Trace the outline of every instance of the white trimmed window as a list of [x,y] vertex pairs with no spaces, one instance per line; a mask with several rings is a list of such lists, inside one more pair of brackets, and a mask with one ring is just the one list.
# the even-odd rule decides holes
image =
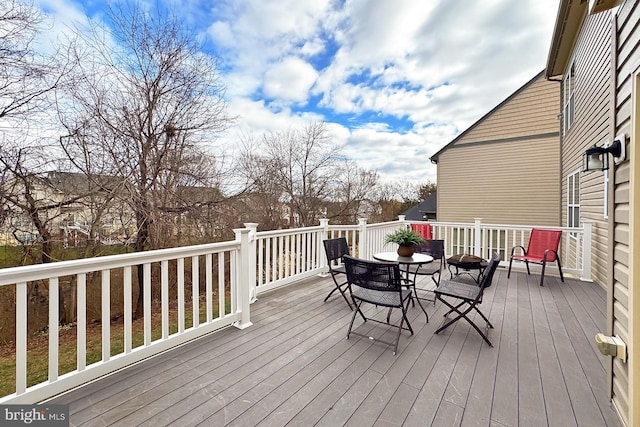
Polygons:
[[580,174],[578,170],[568,176],[567,181],[567,227],[580,227]]
[[574,122],[575,106],[574,96],[575,90],[575,66],[573,63],[564,79],[563,84],[563,132],[566,133]]

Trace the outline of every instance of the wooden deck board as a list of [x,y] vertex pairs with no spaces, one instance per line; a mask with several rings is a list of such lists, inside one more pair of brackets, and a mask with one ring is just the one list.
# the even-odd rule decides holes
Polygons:
[[[606,328],[603,308],[605,293],[598,285],[567,278],[565,284],[553,276],[545,277],[545,287],[538,286],[539,275],[516,272],[507,280],[506,271],[500,268],[480,307],[495,326],[489,333],[492,348],[463,320],[434,336],[446,310],[443,304],[424,303],[430,317],[429,324],[419,307],[410,308],[408,316],[415,333],[402,332],[397,356],[386,344],[355,336],[345,339],[352,313],[339,295],[323,303],[333,284],[330,278],[319,278],[262,295],[250,308],[253,326],[244,330],[224,329],[55,398],[50,403],[70,403],[71,425],[152,425],[253,426],[366,425],[447,426],[588,425],[621,426],[606,396],[605,359],[596,351],[592,335]],[[396,330],[356,318],[355,329],[363,334],[392,341]],[[384,318],[387,311],[370,306],[366,313]]]

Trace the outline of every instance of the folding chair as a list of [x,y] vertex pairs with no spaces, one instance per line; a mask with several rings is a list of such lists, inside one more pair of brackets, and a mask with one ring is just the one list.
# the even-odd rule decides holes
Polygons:
[[[433,262],[427,264],[409,265],[405,265],[403,272],[408,276],[413,274],[413,281],[409,281],[407,285],[412,287],[415,294],[416,298],[426,300],[435,303],[436,300],[435,295],[433,299],[419,298],[416,287],[416,281],[419,276],[430,276],[436,287],[439,285],[441,273],[444,267],[445,259],[444,240],[428,240],[424,242],[414,245],[414,252],[427,254],[434,258]],[[433,292],[433,289],[427,289],[425,290]]]
[[324,300],[325,303],[337,289],[348,305],[350,309],[353,309],[346,294],[346,289],[348,286],[346,279],[343,281],[338,280],[338,276],[346,274],[345,268],[341,261],[345,255],[349,255],[349,249],[346,238],[342,237],[341,238],[329,239],[323,241],[329,269],[329,273],[330,273],[336,287],[328,294]]
[[[394,343],[378,340],[385,344],[393,346],[393,354],[396,354],[401,331],[408,330],[413,336],[413,331],[406,315],[406,310],[412,294],[410,289],[403,289],[398,263],[381,262],[364,260],[345,255],[343,258],[352,299],[355,309],[347,333],[347,339],[353,334],[364,338],[373,339],[372,337],[352,331],[355,318],[359,313],[365,323],[368,320],[398,328]],[[393,324],[388,321],[382,321],[372,318],[367,318],[361,308],[363,302],[392,309],[397,308],[401,310],[402,314],[399,325]],[[407,328],[403,326],[406,321]]]
[[[508,272],[508,278],[510,278],[512,263],[514,259],[525,262],[528,274],[530,274],[529,262],[543,265],[542,266],[540,282],[540,286],[543,286],[546,263],[556,261],[562,283],[564,280],[558,250],[562,232],[561,230],[549,230],[533,228],[530,235],[528,246],[526,252],[523,246],[514,246],[512,249]],[[515,249],[520,248],[523,253],[522,255],[515,255]]]
[[[475,329],[490,346],[493,346],[486,334],[467,316],[474,311],[486,322],[487,328],[494,328],[488,319],[480,310],[478,306],[481,304],[483,295],[485,289],[491,286],[493,277],[499,262],[499,256],[497,252],[494,252],[488,266],[484,271],[479,285],[463,280],[456,279],[441,281],[435,292],[436,298],[451,309],[445,315],[444,324],[434,333],[437,334],[459,320],[463,318]],[[448,315],[454,313],[456,317],[447,321]],[[452,298],[459,301],[453,303],[448,300]]]

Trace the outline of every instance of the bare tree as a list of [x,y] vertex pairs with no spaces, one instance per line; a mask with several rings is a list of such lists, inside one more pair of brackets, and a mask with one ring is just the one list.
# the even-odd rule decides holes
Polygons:
[[[74,204],[84,197],[76,192],[69,194],[59,192],[51,183],[45,171],[49,163],[48,154],[42,151],[41,146],[16,148],[4,147],[0,148],[0,164],[3,174],[3,184],[2,201],[3,209],[7,211],[15,222],[12,226],[12,231],[16,239],[26,247],[30,247],[35,243],[40,243],[40,257],[36,262],[47,263],[55,260],[53,254],[54,244],[57,238],[53,233],[53,222],[64,214],[63,208]],[[21,236],[33,236],[26,239]]]
[[[178,197],[180,187],[199,182],[203,185],[211,185],[211,169],[198,170],[191,160],[203,156],[203,147],[228,126],[230,120],[223,97],[223,87],[214,59],[202,53],[196,37],[183,23],[166,11],[157,8],[150,12],[135,3],[116,3],[109,11],[107,18],[108,27],[92,26],[89,36],[83,37],[69,48],[71,59],[83,63],[74,77],[77,82],[70,92],[71,102],[60,100],[61,118],[68,130],[68,135],[61,139],[61,144],[76,167],[90,174],[90,169],[121,178],[119,187],[113,189],[123,202],[128,203],[135,217],[137,229],[135,251],[149,250],[161,240],[152,238],[154,222],[160,220],[161,212],[181,207]],[[136,311],[137,316],[142,314],[142,272],[140,268],[138,274],[140,289]]]
[[261,230],[274,230],[282,228],[287,225],[284,220],[285,210],[283,206],[285,200],[285,192],[278,178],[278,170],[273,159],[263,153],[260,144],[254,140],[253,135],[247,134],[242,137],[242,151],[239,168],[240,172],[250,184],[248,186],[248,191],[239,205],[243,215],[247,220],[257,222]]
[[435,184],[426,183],[422,185],[406,181],[395,181],[387,182],[377,185],[370,195],[372,202],[376,208],[375,213],[369,218],[373,221],[388,221],[395,220],[397,216],[424,199],[423,196],[430,186]]
[[334,191],[326,210],[326,217],[337,223],[346,224],[352,224],[357,222],[358,218],[369,218],[376,212],[376,207],[372,202],[371,193],[377,184],[378,176],[376,172],[366,170],[359,168],[353,161],[346,161],[337,166],[338,173],[333,184]]
[[55,89],[59,83],[62,75],[68,71],[68,65],[57,62],[56,55],[45,57],[37,52],[33,47],[35,38],[42,29],[44,22],[44,17],[38,8],[31,4],[24,3],[19,0],[3,0],[0,5],[0,119],[25,119],[28,113],[40,111],[47,105],[45,95]]
[[357,216],[368,193],[375,185],[378,174],[359,169],[356,165],[343,157],[339,146],[331,142],[325,122],[314,122],[308,124],[298,131],[294,129],[263,135],[261,144],[245,144],[242,157],[243,171],[253,184],[258,194],[264,195],[264,207],[275,214],[285,205],[290,226],[294,227],[316,225],[319,219],[327,217],[339,221],[351,221]]
[[419,185],[418,190],[418,201],[422,201],[427,199],[429,196],[437,191],[437,186],[436,182],[428,181],[423,184]]

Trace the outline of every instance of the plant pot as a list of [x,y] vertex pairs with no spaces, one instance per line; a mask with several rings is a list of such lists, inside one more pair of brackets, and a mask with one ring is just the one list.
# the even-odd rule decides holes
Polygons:
[[410,257],[414,254],[414,250],[413,246],[399,246],[397,250],[398,255],[402,257]]

